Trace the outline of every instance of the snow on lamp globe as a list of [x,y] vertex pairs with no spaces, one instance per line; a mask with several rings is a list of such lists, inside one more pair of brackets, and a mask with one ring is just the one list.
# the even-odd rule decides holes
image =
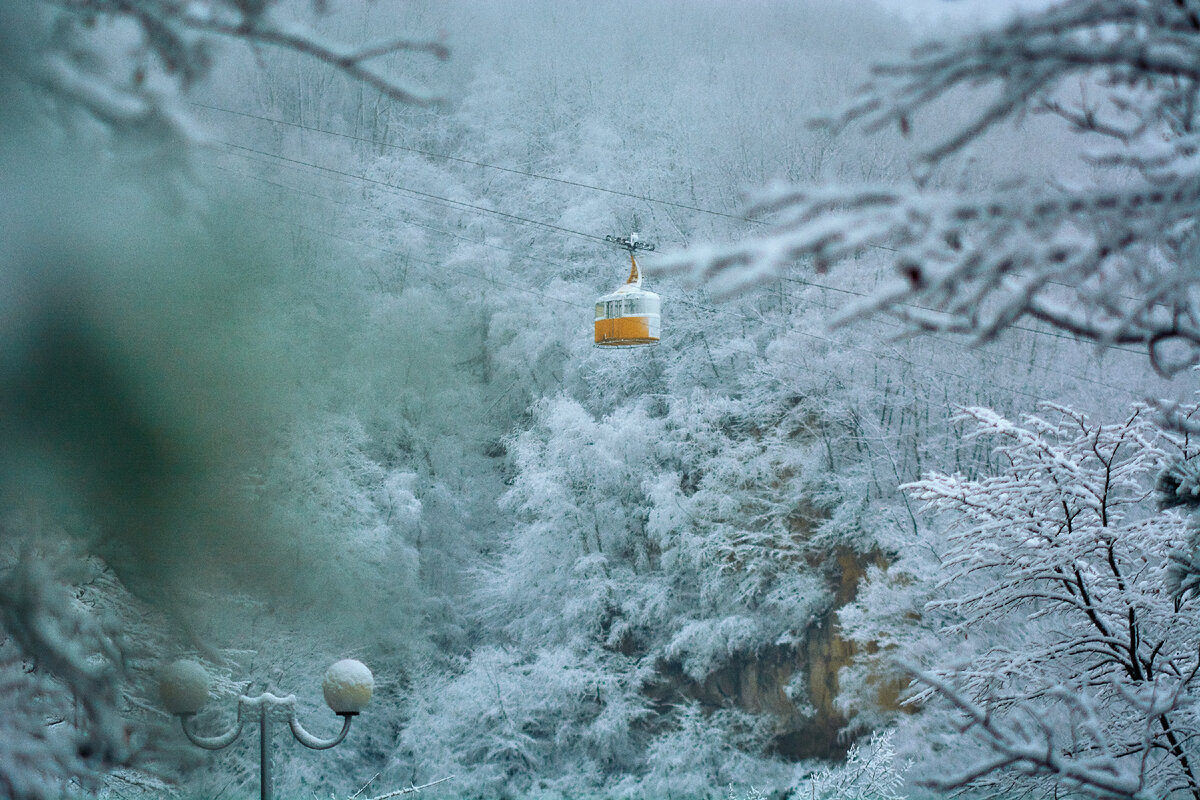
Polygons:
[[322,686],[324,697],[328,706],[338,715],[356,715],[370,702],[374,685],[373,675],[365,665],[355,659],[343,659],[330,666],[325,674]]
[[165,667],[160,674],[160,692],[164,707],[179,719],[182,732],[191,743],[206,750],[220,750],[230,746],[240,738],[247,720],[257,718],[260,744],[260,800],[272,800],[274,783],[272,765],[271,722],[275,719],[286,720],[287,726],[296,741],[311,750],[326,750],[336,746],[346,739],[353,720],[370,701],[374,684],[370,670],[358,660],[344,659],[331,665],[324,676],[323,690],[327,705],[343,719],[341,729],[335,736],[324,738],[310,733],[297,718],[297,695],[278,696],[268,690],[256,696],[239,695],[237,699],[237,716],[234,725],[219,735],[205,736],[197,732],[194,718],[207,701],[209,689],[209,677],[203,666],[193,661],[179,660]]

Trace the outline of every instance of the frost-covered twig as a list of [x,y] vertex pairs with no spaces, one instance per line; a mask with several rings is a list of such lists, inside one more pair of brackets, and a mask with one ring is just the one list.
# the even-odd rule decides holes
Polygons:
[[358,790],[354,794],[350,796],[349,800],[354,800],[366,790],[382,773],[378,772],[373,776]]
[[449,54],[448,48],[440,42],[395,38],[359,47],[349,47],[326,42],[304,27],[293,24],[219,21],[211,19],[186,17],[181,23],[188,28],[219,34],[231,38],[283,47],[316,59],[375,89],[386,96],[401,103],[427,106],[438,101],[439,97],[423,87],[402,84],[395,79],[382,76],[367,65],[372,60],[398,51],[423,52],[444,60]]
[[844,764],[819,771],[810,776],[807,791],[800,787],[792,796],[797,800],[803,800],[810,796],[816,800],[902,800],[900,789],[904,782],[904,774],[911,766],[911,762],[897,763],[894,741],[895,729],[888,729],[874,734],[865,742],[855,742],[849,749]]
[[[1054,775],[1069,785],[1084,789],[1098,797],[1128,800],[1150,800],[1144,790],[1144,776],[1134,773],[1115,759],[1102,757],[1085,760],[1063,756],[1049,726],[1044,724],[1024,725],[997,714],[986,705],[974,701],[947,681],[928,673],[910,667],[917,680],[928,685],[965,715],[968,721],[963,730],[980,738],[993,755],[951,775],[929,779],[924,783],[942,792],[962,788],[984,776],[1005,768],[1014,768],[1033,774],[1040,772]],[[1071,700],[1090,722],[1088,730],[1098,730],[1092,709],[1080,698],[1068,693],[1062,696]],[[1036,714],[1030,716],[1036,721]]]
[[386,800],[390,798],[407,794],[412,794],[453,779],[455,776],[451,775],[419,786],[413,785],[406,788],[381,795],[370,799],[371,800]]

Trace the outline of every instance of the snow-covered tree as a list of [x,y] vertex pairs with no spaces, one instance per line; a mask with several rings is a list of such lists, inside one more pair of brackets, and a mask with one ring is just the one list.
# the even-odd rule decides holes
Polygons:
[[[688,267],[719,295],[771,279],[800,262],[819,274],[836,268],[849,275],[865,252],[892,265],[893,280],[838,315],[839,322],[869,317],[891,319],[903,334],[951,333],[985,343],[1028,323],[1102,346],[1136,346],[1160,375],[1176,375],[1200,362],[1200,310],[1196,263],[1197,162],[1195,158],[1200,8],[1187,0],[1069,0],[1015,13],[1002,26],[972,31],[920,46],[907,61],[879,67],[853,103],[825,125],[897,132],[913,141],[912,182],[798,187],[778,185],[761,193],[752,209],[766,223],[761,232],[731,244],[692,249],[666,266]],[[1093,793],[1196,792],[1189,741],[1174,727],[1190,713],[1187,693],[1171,694],[1190,675],[1186,651],[1195,644],[1170,606],[1189,603],[1200,567],[1186,518],[1178,512],[1146,524],[1147,534],[1126,538],[1155,552],[1128,556],[1148,568],[1115,561],[1109,581],[1136,574],[1137,597],[1111,611],[1126,618],[1127,662],[1091,663],[1046,677],[1039,700],[994,690],[1023,709],[1015,718],[995,711],[997,700],[956,670],[954,679],[929,673],[930,690],[958,704],[984,741],[977,764],[1053,773]],[[986,153],[1011,121],[1040,136],[1028,152],[1055,151],[1071,157],[1049,175],[1021,171],[1001,183],[946,179],[957,161]],[[882,643],[904,638],[895,631],[914,631],[902,608],[928,623],[929,614],[871,590],[856,608],[892,622],[872,630]],[[1188,469],[1153,456],[1141,475],[1143,496],[1158,470],[1176,470],[1171,502],[1185,512],[1194,508]],[[1034,486],[1012,483],[1002,501],[1017,510],[1044,494]],[[893,568],[919,584],[936,583],[937,564],[917,568],[909,551],[908,569]],[[1023,645],[1014,642],[1002,649],[1015,670],[1029,664]],[[1024,521],[1010,518],[987,531],[988,536],[1019,535]],[[1167,429],[1195,431],[1187,410],[1167,415]],[[1108,720],[1081,738],[1071,739],[1070,723]],[[1068,517],[1077,485],[1062,474],[1063,510]],[[1151,607],[1174,627],[1149,636]],[[878,689],[879,676],[859,671],[863,698]],[[1136,424],[1143,439],[1166,435],[1144,417]],[[1039,615],[1021,636],[1049,636]],[[1010,557],[1024,552],[1025,539],[998,545]],[[1098,686],[1077,683],[1091,666],[1101,670]],[[1098,614],[1092,625],[1101,638],[1116,628]],[[1142,745],[1112,734],[1137,729]],[[1154,659],[1143,648],[1148,641],[1164,643]],[[1114,689],[1108,667],[1129,681]],[[924,635],[927,648],[942,646],[927,630]],[[1002,681],[997,671],[979,670],[989,680]],[[1045,756],[1048,741],[1065,750]],[[1161,654],[1174,647],[1185,648],[1164,661]],[[1000,517],[1000,499],[988,506]]]
[[844,763],[822,769],[812,775],[791,794],[792,800],[806,800],[813,797],[822,800],[903,800],[902,788],[904,781],[904,773],[912,767],[912,762],[898,762],[894,741],[895,729],[887,729],[873,734],[869,739],[857,742],[849,749]]
[[1199,797],[1196,737],[1200,633],[1193,593],[1171,594],[1166,583],[1174,554],[1190,533],[1184,514],[1158,508],[1155,483],[1165,468],[1200,456],[1189,438],[1162,432],[1144,407],[1113,424],[1098,423],[1066,407],[1048,407],[1017,424],[983,408],[964,411],[976,436],[995,442],[1003,469],[974,479],[954,474],[932,474],[906,488],[936,513],[886,570],[874,570],[857,601],[840,615],[848,636],[879,648],[854,668],[847,701],[869,702],[883,684],[916,673],[916,687],[907,700],[921,712],[898,720],[902,729],[919,733],[924,775],[942,788],[970,785],[1001,795],[1020,786],[1040,792],[1066,788],[1105,798]]
[[[1068,0],[1014,14],[1008,24],[924,44],[907,61],[881,66],[850,107],[828,123],[838,127],[857,122],[870,130],[896,129],[916,142],[912,185],[778,187],[762,194],[754,209],[769,223],[760,233],[730,245],[696,249],[677,260],[722,294],[772,276],[801,258],[819,273],[869,248],[886,248],[896,279],[843,315],[883,314],[913,332],[948,331],[986,342],[1025,318],[1103,345],[1124,344],[1142,347],[1159,373],[1171,374],[1200,361],[1200,288],[1196,264],[1200,168],[1196,160],[1200,61],[1200,8],[1191,0]],[[1077,169],[1049,180],[1028,174],[995,186],[945,187],[937,171],[961,153],[987,150],[1002,123],[1050,114],[1064,123],[1030,144],[1031,150],[1062,148],[1063,127],[1076,134],[1071,145],[1095,171]]]

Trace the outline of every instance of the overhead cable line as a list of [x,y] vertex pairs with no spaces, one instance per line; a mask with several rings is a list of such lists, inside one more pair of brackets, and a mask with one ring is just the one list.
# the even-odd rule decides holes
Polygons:
[[[602,237],[531,219],[427,193],[360,175],[331,168],[227,142],[219,142],[227,146],[290,164],[332,174],[344,178],[371,183],[415,195],[428,201],[465,208],[480,213],[492,214],[524,223],[548,228],[579,237],[596,241],[607,242]],[[870,297],[866,293],[817,283],[797,278],[779,276],[781,280],[842,293],[863,298]],[[1079,343],[1078,339],[1067,334],[1014,325],[1012,330]],[[479,245],[515,252],[509,248],[469,239],[444,231],[438,232]],[[1109,343],[1105,348],[1142,356],[1141,351]],[[928,311],[937,310],[911,304],[900,304],[908,307]],[[410,223],[435,231],[439,229],[416,223]]]
[[[257,216],[372,250],[404,258],[473,277],[580,309],[589,309],[593,304],[578,302],[532,290],[528,287],[498,281],[475,271],[442,265],[412,257],[405,253],[371,245],[363,242],[262,212],[251,211]],[[674,297],[675,301],[702,309],[714,314],[737,316],[838,346],[847,346],[882,359],[895,361],[919,369],[923,366],[896,354],[883,353],[864,347],[837,341],[828,337],[761,320],[734,312],[722,310]],[[933,367],[927,366],[931,371],[968,382],[985,385],[1004,393],[1029,397],[1039,402],[1046,402],[1043,398],[1030,392],[999,384],[974,380],[962,375]],[[812,365],[789,360],[775,358],[754,351],[728,345],[725,350],[751,356],[766,362],[798,367],[811,371]],[[866,388],[877,388],[850,376],[850,381]],[[827,375],[836,376],[832,370],[825,370]]]
[[[299,129],[419,154],[429,157],[486,168],[523,176],[635,199],[645,202],[683,209],[745,222],[755,225],[767,225],[767,221],[644,195],[612,189],[527,171],[520,170],[392,143],[380,140],[352,135],[291,121],[200,103],[192,101],[192,106],[257,120],[293,127]],[[899,252],[898,248],[872,243],[864,247],[891,252]],[[1076,288],[1068,284],[1056,281],[1048,281],[1049,284],[1069,289]],[[1140,302],[1138,298],[1121,295],[1123,299]],[[1109,346],[1113,349],[1126,349],[1115,346]],[[1166,306],[1159,301],[1155,306]],[[919,306],[910,306],[914,308],[924,308]],[[1069,339],[1074,337],[1062,336]]]
[[[1044,398],[1032,392],[1000,384],[982,381],[928,364],[923,365],[898,354],[884,352],[803,330],[793,326],[754,317],[731,309],[723,309],[673,296],[674,301],[712,314],[737,317],[763,325],[837,346],[847,347],[881,359],[894,361],[916,369],[926,369],[934,373],[969,383],[982,383],[1002,392],[1028,397],[1038,402],[1045,402]],[[493,284],[582,309],[590,308],[591,304],[578,302],[546,294],[522,285],[511,284],[475,271],[436,263],[393,250],[262,213],[257,214],[262,217],[365,248],[488,281]],[[386,216],[383,212],[298,189],[229,169],[234,174],[263,182],[276,187]],[[1142,396],[1130,390],[1081,376],[1066,374],[1069,378],[1137,398]],[[811,370],[811,365],[777,359],[752,351],[734,347],[726,347],[731,351],[751,355],[764,361],[801,366]],[[449,232],[417,224],[421,227],[452,236]],[[494,246],[487,243],[466,239],[470,243],[488,247]],[[1017,359],[999,354],[991,354],[998,358]],[[836,288],[819,286],[817,288]]]
[[[285,184],[278,184],[278,182],[245,173],[241,173],[237,170],[216,166],[217,169],[248,179],[261,182],[264,184],[307,197],[328,201],[340,205],[344,205],[391,219],[395,218],[380,210],[347,201],[334,198]],[[728,309],[722,309],[688,300],[684,300],[683,297],[675,296],[672,299],[690,306],[703,309],[713,314],[731,314],[765,325],[777,327],[782,330],[799,333],[804,336],[816,336],[815,334],[800,330],[795,327],[783,325],[764,319],[759,319]],[[473,239],[438,228],[406,218],[399,218],[400,222],[447,236],[482,247],[488,247],[511,253],[516,253],[518,257],[529,259],[529,255],[520,252],[513,248],[500,246],[493,243]],[[468,276],[479,277],[494,284],[535,295],[580,308],[587,308],[587,303],[579,303],[548,295],[514,284],[507,283],[481,274],[482,273],[459,269],[458,267],[446,266],[445,268]],[[426,259],[415,258],[410,255],[399,253],[388,248],[369,245],[365,242],[314,228],[307,227],[298,223],[293,223],[299,228],[347,242],[376,251],[393,255],[401,255],[420,264],[426,264],[432,266],[443,266]],[[1110,391],[1119,392],[1134,398],[1141,398],[1140,394],[1121,386],[1115,386],[1093,378],[1067,373],[1062,373],[1065,377],[1085,383],[1102,387]],[[992,359],[1011,361],[1022,366],[1035,366],[1041,369],[1046,369],[1034,363],[1028,363],[1013,356],[996,353],[985,354],[983,350],[978,350],[978,354],[992,357]],[[813,283],[796,279],[790,279],[791,282],[806,285],[813,288],[837,291],[845,291],[845,293],[861,296],[867,296],[849,289],[841,289],[818,283]],[[814,300],[800,299],[799,301],[823,308],[827,308],[834,312],[835,307]],[[955,345],[960,345],[960,343],[935,336],[930,336],[931,341],[940,342]],[[882,324],[898,328],[899,323],[891,323],[887,320],[880,320]],[[1067,336],[1057,336],[1073,342],[1078,343],[1078,339]],[[890,357],[869,349],[867,352],[881,357]],[[269,216],[265,218],[274,219],[278,222],[289,222],[284,219]],[[945,373],[956,378],[962,378],[962,376],[954,373]],[[554,259],[542,258],[541,264]],[[1030,329],[1021,329],[1036,333],[1043,332]],[[816,337],[828,342],[833,340],[822,337]],[[738,350],[745,354],[745,350]],[[1129,353],[1136,353],[1133,349]]]
[[553,224],[527,218],[501,211],[456,200],[371,178],[366,176],[306,162],[224,141],[217,141],[222,145],[268,157],[282,161],[301,165],[325,172],[351,178],[438,201],[456,207],[464,208],[480,213],[491,214],[525,224],[533,225],[557,231],[582,238],[602,242],[606,242],[603,237],[574,230]]
[[264,121],[383,147],[415,153],[425,156],[552,182],[681,209],[728,218],[757,225],[767,224],[763,221],[741,215],[713,210],[677,202],[556,177],[482,162],[397,144],[376,139],[356,136],[300,123],[199,103],[193,101],[190,105],[229,114]]
[[[303,189],[293,186],[218,165],[212,164],[213,168],[297,194],[385,216],[384,212],[358,204]],[[408,226],[420,228],[441,235],[475,245],[497,249],[524,256],[521,251],[474,239],[404,217],[386,217],[399,221]],[[412,257],[412,260],[436,266],[435,262]],[[335,234],[329,233],[330,237],[341,238]],[[356,242],[366,247],[373,247],[364,243]]]
[[[298,194],[381,215],[389,216],[381,210],[327,196],[258,176],[221,166],[217,164],[211,164],[214,168]],[[466,243],[512,253],[522,258],[531,258],[527,250],[520,250],[490,242],[482,241],[416,221],[407,216],[387,217],[398,220],[407,225],[431,231]],[[261,159],[238,153],[231,154],[259,164],[271,163]],[[421,200],[439,206],[444,204]]]
[[525,286],[509,283],[478,272],[414,257],[409,254],[387,248],[371,245],[361,241],[302,224],[295,221],[252,210],[250,213],[260,217],[361,247],[426,265],[480,279],[496,285],[537,296],[544,299],[579,308],[591,308],[591,303],[583,303],[547,294]]
[[[260,177],[214,165],[218,169],[294,193],[346,206],[393,219],[385,212],[358,204],[340,200]],[[754,317],[729,309],[719,309],[713,306],[694,302],[675,296],[675,301],[717,314],[730,314],[761,324],[806,336],[816,336],[796,328]],[[517,250],[490,243],[472,239],[442,229],[401,217],[400,222],[476,245],[514,253],[523,258],[531,258]],[[445,268],[472,277],[479,277],[502,286],[582,308],[588,305],[568,301],[523,287],[503,282],[479,273],[452,267]],[[1138,399],[1143,396],[1134,391],[1081,375],[1061,373],[1066,377],[1079,382],[1090,384]],[[305,226],[297,225],[302,229],[321,234],[370,249],[393,255],[404,255],[394,251],[336,234]],[[979,355],[1048,371],[1045,367],[1002,353],[987,353],[977,349]],[[809,287],[843,292],[859,296],[866,294],[796,279],[784,279]],[[800,302],[836,311],[834,306],[801,297]],[[928,340],[962,347],[961,343],[935,336],[928,336]],[[432,266],[442,266],[428,260],[405,255],[409,260]],[[899,323],[880,320],[881,324],[899,328]],[[1080,343],[1072,337],[1057,335],[1057,337]],[[889,357],[872,350],[867,351],[880,357]],[[945,372],[949,376],[966,379],[955,373]],[[1022,329],[1034,333],[1044,333],[1031,329]],[[274,217],[266,217],[277,221],[288,222]],[[542,264],[552,259],[540,258]],[[817,336],[825,341],[833,341]]]

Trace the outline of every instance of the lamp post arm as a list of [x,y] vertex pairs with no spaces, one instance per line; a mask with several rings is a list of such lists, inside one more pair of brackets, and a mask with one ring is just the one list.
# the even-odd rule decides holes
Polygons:
[[182,659],[166,666],[160,679],[160,689],[166,709],[179,718],[182,731],[192,744],[206,750],[220,750],[233,744],[241,735],[247,717],[257,716],[260,729],[260,800],[273,800],[271,719],[286,716],[294,738],[305,747],[316,750],[330,749],[344,741],[348,734],[354,717],[370,700],[374,684],[370,669],[354,659],[344,659],[333,664],[327,672],[322,687],[326,702],[344,720],[340,732],[332,739],[323,739],[308,732],[298,720],[296,711],[297,699],[293,693],[282,697],[266,691],[255,697],[240,695],[237,700],[236,725],[224,734],[210,737],[202,736],[194,730],[194,718],[208,698],[210,681],[202,665]]
[[196,715],[192,714],[179,714],[182,729],[188,739],[196,746],[209,750],[219,750],[229,746],[240,736],[244,725],[244,719],[241,704],[238,708],[236,725],[227,733],[212,737],[206,737],[198,735],[189,728],[189,721]]
[[351,726],[352,720],[355,714],[351,713],[341,713],[344,721],[340,732],[334,738],[326,740],[319,738],[306,731],[293,713],[289,718],[290,728],[296,740],[306,747],[316,750],[322,750],[331,748],[342,742],[347,736]]

